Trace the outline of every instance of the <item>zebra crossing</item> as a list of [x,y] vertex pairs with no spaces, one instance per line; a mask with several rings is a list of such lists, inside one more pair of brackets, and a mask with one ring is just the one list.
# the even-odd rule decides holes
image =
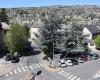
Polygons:
[[68,80],[85,80],[83,79],[82,79],[79,77],[68,72],[65,72],[63,69],[62,71],[58,71],[60,72],[56,73],[62,77],[66,78]]
[[24,66],[21,66],[16,68],[12,70],[7,74],[4,76],[6,77],[16,74],[24,72],[30,70],[36,69],[42,67],[42,64],[38,63],[35,63],[35,64],[27,66],[28,65]]

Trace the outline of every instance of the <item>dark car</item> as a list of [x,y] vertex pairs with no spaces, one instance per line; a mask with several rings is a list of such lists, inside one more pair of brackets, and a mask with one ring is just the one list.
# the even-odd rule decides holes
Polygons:
[[78,61],[75,59],[71,59],[71,60],[74,65],[78,65]]
[[91,52],[87,55],[90,57],[94,60],[97,60],[99,57],[99,55],[92,52]]
[[15,57],[13,57],[11,61],[11,63],[18,63],[19,62],[19,58]]
[[80,59],[86,62],[87,60],[88,62],[88,56],[86,55],[80,55]]
[[5,61],[10,61],[12,58],[11,54],[7,54],[5,58]]

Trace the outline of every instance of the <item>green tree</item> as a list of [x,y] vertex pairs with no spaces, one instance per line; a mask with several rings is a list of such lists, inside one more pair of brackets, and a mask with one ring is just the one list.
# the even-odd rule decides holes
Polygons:
[[96,43],[96,48],[100,48],[100,35],[96,36],[96,38],[94,39],[95,45]]
[[9,23],[8,17],[6,12],[5,8],[2,8],[0,14],[0,21],[3,22]]
[[[56,47],[56,43],[55,45],[57,37],[57,30],[61,28],[62,20],[62,19],[57,16],[54,16],[53,14],[51,15],[50,15],[48,19],[44,19],[44,26],[42,28],[41,27],[39,31],[40,33],[39,41],[38,41],[41,48],[47,56],[51,57],[52,59],[53,54],[52,56],[53,52],[53,48]],[[54,44],[54,47],[53,46]]]
[[28,34],[26,28],[20,25],[16,24],[15,23],[7,33],[5,37],[5,43],[9,50],[10,51],[13,53],[15,52],[22,53],[24,50],[28,42]]

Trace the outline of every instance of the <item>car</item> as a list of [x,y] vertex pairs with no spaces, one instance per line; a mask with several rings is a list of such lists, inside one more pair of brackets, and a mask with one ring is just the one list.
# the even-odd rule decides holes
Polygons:
[[58,65],[61,67],[67,67],[67,64],[65,63],[65,59],[62,59],[58,61]]
[[99,55],[92,52],[90,52],[88,56],[92,58],[93,60],[97,60],[99,57]]
[[80,55],[80,60],[83,60],[84,62],[88,61],[88,56],[86,55]]
[[80,57],[78,60],[78,63],[84,63],[84,62]]
[[78,65],[78,60],[75,59],[71,59],[71,60],[74,65]]
[[12,59],[12,55],[8,53],[5,57],[5,61],[10,61]]
[[15,57],[13,57],[11,61],[11,63],[18,63],[19,62],[19,58]]
[[73,66],[72,60],[70,59],[66,59],[65,63],[69,66]]

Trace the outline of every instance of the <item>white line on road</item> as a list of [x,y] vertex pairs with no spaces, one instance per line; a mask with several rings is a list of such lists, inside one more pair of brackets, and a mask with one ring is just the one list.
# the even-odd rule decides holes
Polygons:
[[34,69],[31,65],[30,67],[29,65],[30,69]]
[[37,63],[41,66],[43,66],[41,63]]
[[16,75],[17,73],[17,71],[15,69],[13,70]]
[[34,64],[38,67],[40,67],[40,65],[38,64]]
[[69,79],[70,79],[74,76],[72,75],[70,75],[68,78]]
[[64,76],[65,77],[66,77],[70,75],[70,73],[69,73]]
[[26,69],[28,69],[28,66],[25,66]]
[[74,76],[71,80],[75,80],[77,77],[78,76]]
[[59,74],[60,74],[64,72],[63,70],[58,73]]
[[26,71],[24,67],[22,67],[20,68],[24,71]]
[[78,80],[80,80],[80,78],[75,79]]
[[8,77],[10,75],[7,74],[4,76]]
[[67,72],[65,72],[60,75],[64,76]]
[[12,75],[13,74],[11,70],[10,75]]
[[22,72],[20,68],[18,68],[16,69],[20,72]]

